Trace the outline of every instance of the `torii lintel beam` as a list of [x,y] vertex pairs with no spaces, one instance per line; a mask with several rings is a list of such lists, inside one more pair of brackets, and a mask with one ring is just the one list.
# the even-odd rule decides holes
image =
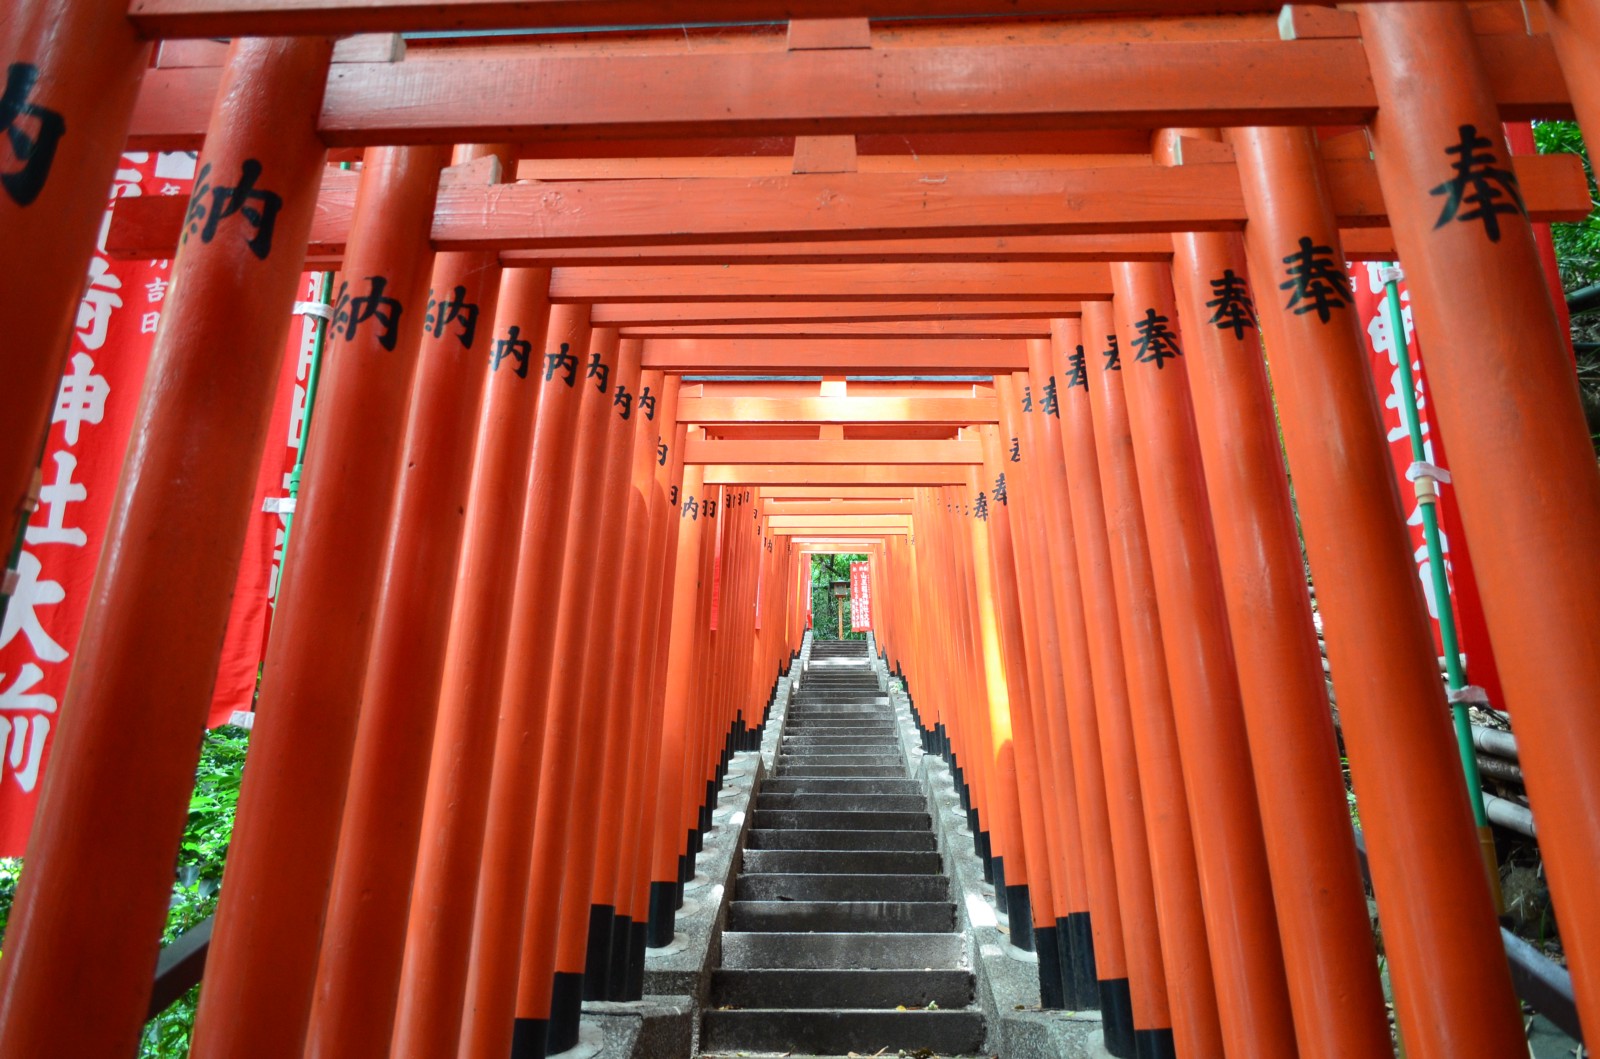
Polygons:
[[987,374],[1027,370],[1027,344],[1025,339],[825,339],[805,340],[773,338],[769,339],[644,339],[642,369],[686,374],[751,375],[880,375]]
[[925,440],[725,440],[690,438],[684,451],[684,463],[689,464],[716,465],[748,464],[787,465],[855,465],[874,468],[886,465],[973,465],[982,463],[982,450],[977,438],[933,441]]
[[[952,260],[1100,261],[1146,259],[1171,254],[1168,231],[1239,230],[1247,218],[1236,166],[1229,160],[1180,165],[925,174],[879,173],[804,174],[756,181],[715,177],[504,184],[453,182],[440,186],[431,238],[436,250],[500,250],[510,264],[651,263],[789,261],[780,245],[795,240],[807,249],[793,263],[865,258],[898,251],[902,263],[946,258],[938,245],[898,240],[929,236],[981,243],[983,251],[949,254]],[[1577,221],[1591,208],[1581,161],[1574,155],[1547,155],[1513,159],[1529,216],[1538,221]],[[175,250],[187,202],[160,196],[142,196],[117,202],[107,250],[121,257],[170,256]],[[1344,229],[1380,228],[1388,223],[1374,164],[1368,159],[1331,158],[1325,164],[1333,206]],[[342,256],[354,213],[355,174],[330,172],[322,183],[309,251],[319,257]],[[696,243],[692,253],[645,255],[638,245],[671,246]],[[827,255],[814,240],[868,240],[866,248],[836,247]],[[718,260],[718,244],[741,243]],[[571,247],[591,247],[588,254],[573,254]]]
[[680,397],[677,412],[679,422],[701,425],[735,423],[836,424],[883,423],[907,423],[965,425],[998,421],[998,400],[991,397],[826,397],[803,398],[783,397]]
[[707,465],[703,481],[709,485],[812,486],[834,487],[830,491],[836,493],[842,491],[839,487],[862,486],[963,486],[967,484],[968,468],[963,465],[930,464],[918,465],[877,466],[854,464],[826,465],[739,464],[735,465]]
[[[330,147],[417,143],[470,143],[625,137],[793,135],[989,130],[1365,124],[1378,104],[1360,39],[1313,39],[1289,41],[1105,42],[1030,46],[928,47],[653,54],[543,54],[519,57],[339,64],[330,74],[318,131]],[[1571,117],[1571,103],[1548,37],[1491,33],[1478,38],[1485,72],[1505,120]],[[219,68],[152,69],[145,75],[130,136],[138,149],[194,149],[202,139],[220,79]],[[138,0],[144,13],[202,0]],[[290,9],[298,0],[275,0]]]

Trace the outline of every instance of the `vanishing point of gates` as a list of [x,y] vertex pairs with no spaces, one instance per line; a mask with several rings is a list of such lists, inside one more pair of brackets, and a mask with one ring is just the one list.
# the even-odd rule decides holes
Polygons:
[[[0,827],[23,864],[0,955],[0,1057],[297,1059],[785,1054],[1500,1059],[1529,1055],[1528,1027],[1600,1027],[1600,485],[1549,228],[1594,208],[1582,157],[1536,153],[1530,123],[1570,122],[1600,143],[1600,0],[1389,0],[1332,7],[1207,0],[0,0],[0,538],[8,552],[0,652]],[[208,726],[251,729],[213,917],[169,928],[175,875]],[[1549,891],[1544,924],[1519,931],[1500,891],[1515,859]],[[193,1019],[165,1046],[144,1029],[187,993]]]

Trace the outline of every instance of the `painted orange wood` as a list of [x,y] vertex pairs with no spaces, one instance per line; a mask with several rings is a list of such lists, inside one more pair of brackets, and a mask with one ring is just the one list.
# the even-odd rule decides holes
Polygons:
[[1036,338],[1048,334],[1048,321],[1033,319],[1008,320],[1006,319],[961,321],[885,321],[853,322],[671,325],[622,328],[624,337],[659,338],[778,338],[822,337],[835,338],[925,337],[932,338]]
[[997,371],[1021,370],[1016,366],[1026,362],[1025,339],[884,339],[862,340],[721,339],[699,340],[651,339],[645,341],[644,369],[695,374],[991,374]]
[[847,465],[932,464],[962,465],[979,463],[982,459],[981,447],[972,439],[932,441],[910,440],[831,441],[779,441],[690,439],[684,453],[685,463],[703,465],[722,464],[818,465],[839,464]]
[[721,397],[679,398],[679,421],[701,425],[761,422],[790,423],[914,423],[967,425],[998,420],[996,399],[989,397],[874,397],[812,398],[741,396]]
[[723,464],[705,466],[705,484],[743,484],[767,487],[788,485],[836,487],[870,485],[927,486],[963,485],[968,478],[964,465],[907,465],[903,466]]
[[878,265],[864,264],[801,266],[624,266],[600,268],[563,268],[552,271],[551,301],[603,301],[614,302],[767,299],[858,300],[864,298],[918,301],[939,298],[954,300],[1102,300],[1110,296],[1110,272],[1105,264]]

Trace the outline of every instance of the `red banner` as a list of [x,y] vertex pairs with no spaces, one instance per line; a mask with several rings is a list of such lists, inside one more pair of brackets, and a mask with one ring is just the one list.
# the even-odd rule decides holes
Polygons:
[[[30,514],[12,596],[0,629],[0,857],[23,854],[86,610],[157,330],[171,286],[171,261],[113,261],[104,254],[102,245],[93,258],[45,449],[38,508]],[[251,521],[208,724],[217,727],[252,702],[263,640],[271,522],[260,514]],[[192,153],[124,153],[109,198],[188,194],[196,165]],[[286,404],[272,422],[284,423]],[[281,490],[282,469],[271,476]]]
[[[1351,265],[1358,314],[1367,340],[1371,369],[1382,407],[1383,420],[1412,542],[1417,571],[1431,618],[1436,649],[1442,654],[1438,608],[1419,506],[1412,483],[1405,476],[1413,461],[1398,354],[1392,335],[1387,295],[1377,262]],[[1459,511],[1451,484],[1440,482],[1438,507],[1441,549],[1446,567],[1461,652],[1466,656],[1468,681],[1484,688],[1493,704],[1502,707],[1504,703]],[[1399,292],[1425,460],[1447,470],[1449,465],[1443,440],[1431,419],[1427,395],[1426,374],[1413,330],[1409,293],[1401,281]]]
[[850,567],[850,595],[851,627],[853,632],[862,632],[871,630],[871,587],[870,566],[869,562],[851,562]]

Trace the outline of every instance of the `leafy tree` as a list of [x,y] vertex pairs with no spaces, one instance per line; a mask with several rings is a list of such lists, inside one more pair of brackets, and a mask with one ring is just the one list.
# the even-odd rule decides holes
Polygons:
[[[849,579],[851,562],[865,562],[869,558],[864,554],[832,554],[813,556],[811,583],[813,625],[817,639],[838,639],[838,615],[841,603],[848,609],[848,597],[843,601],[836,600],[832,591],[832,581]],[[846,610],[844,639],[865,639],[867,634],[852,632],[849,628],[848,610]]]

